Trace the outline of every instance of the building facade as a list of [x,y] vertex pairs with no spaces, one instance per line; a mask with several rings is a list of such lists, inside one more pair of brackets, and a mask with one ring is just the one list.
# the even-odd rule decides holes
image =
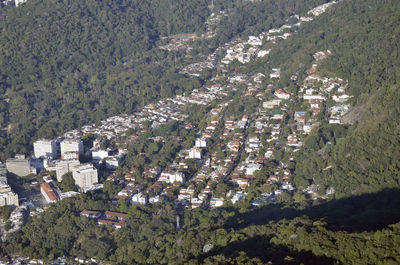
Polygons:
[[56,143],[54,140],[40,139],[33,143],[34,150],[34,154],[36,158],[55,158],[57,155],[57,148]]
[[60,182],[62,181],[62,176],[69,172],[73,172],[72,171],[75,166],[81,165],[80,164],[79,160],[75,159],[73,160],[61,160],[56,163],[56,171],[57,181]]
[[96,168],[91,164],[80,164],[82,165],[75,166],[72,171],[74,180],[75,180],[75,184],[78,185],[81,190],[85,190],[91,187],[96,183],[98,183],[98,173]]
[[14,174],[18,176],[26,176],[30,174],[31,172],[30,168],[29,159],[26,159],[24,155],[16,155],[15,158],[10,158],[6,160],[6,167],[8,172]]
[[62,156],[67,153],[70,152],[76,152],[80,155],[82,155],[84,152],[83,142],[79,139],[64,139],[60,144],[61,154]]

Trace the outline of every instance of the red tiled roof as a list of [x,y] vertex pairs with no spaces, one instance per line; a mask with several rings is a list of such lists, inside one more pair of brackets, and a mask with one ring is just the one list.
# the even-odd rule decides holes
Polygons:
[[51,201],[55,201],[58,200],[58,199],[55,193],[51,187],[48,183],[45,182],[40,185],[42,190],[46,193],[48,197]]

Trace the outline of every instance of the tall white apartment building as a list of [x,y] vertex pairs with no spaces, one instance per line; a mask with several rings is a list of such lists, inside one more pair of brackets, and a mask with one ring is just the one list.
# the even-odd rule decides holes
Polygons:
[[19,206],[18,195],[12,191],[10,186],[8,184],[6,176],[1,173],[0,174],[0,207],[3,206],[7,206],[5,205],[12,206],[10,205]]
[[98,183],[98,173],[96,168],[91,164],[82,164],[74,167],[72,172],[73,176],[74,181],[75,179],[75,184],[78,185],[81,190],[85,190],[93,186],[93,184]]
[[63,160],[57,161],[56,166],[56,171],[57,181],[61,182],[62,180],[62,176],[67,173],[70,172],[72,172],[74,167],[80,165],[80,164],[79,160],[75,159],[73,160]]
[[17,206],[19,205],[18,196],[17,194],[11,191],[7,191],[9,192],[4,192],[0,193],[0,207],[3,206],[8,206],[12,205]]
[[40,139],[33,143],[34,150],[34,154],[36,158],[55,158],[57,155],[57,148],[56,143],[54,140]]
[[84,150],[83,143],[80,139],[65,139],[60,143],[61,153],[62,157],[65,153],[72,152],[76,152],[80,155],[83,154]]

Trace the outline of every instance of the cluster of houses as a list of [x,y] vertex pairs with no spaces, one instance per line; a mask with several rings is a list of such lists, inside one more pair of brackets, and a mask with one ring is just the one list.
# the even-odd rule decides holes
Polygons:
[[[219,108],[211,110],[209,114],[209,122],[204,130],[200,133],[195,146],[187,150],[181,150],[178,155],[180,161],[162,169],[157,169],[149,176],[156,181],[147,188],[135,183],[128,172],[126,180],[131,181],[119,194],[116,199],[123,198],[134,204],[141,204],[154,203],[167,199],[168,192],[174,187],[178,187],[178,195],[175,202],[193,208],[209,203],[212,208],[222,205],[225,198],[217,198],[213,196],[212,185],[228,178],[236,189],[230,196],[233,202],[238,201],[246,195],[245,189],[249,186],[254,178],[254,172],[261,169],[265,159],[272,158],[276,149],[282,148],[279,140],[282,131],[281,123],[287,115],[285,101],[290,100],[291,95],[283,89],[278,89],[273,93],[275,97],[263,102],[258,115],[251,121],[245,116],[238,119],[234,117],[225,117],[221,114],[230,102],[228,101]],[[189,104],[195,104],[208,105],[212,100],[217,99],[221,100],[229,91],[236,90],[237,84],[247,84],[246,96],[253,95],[261,100],[266,96],[260,91],[262,80],[266,76],[260,73],[250,78],[245,76],[235,75],[224,79],[230,82],[217,82],[212,78],[212,85],[202,88],[196,89],[189,95],[179,95],[167,101],[179,107],[167,107],[171,110],[178,111],[180,107]],[[295,112],[293,116],[296,130],[286,136],[285,146],[290,147],[294,152],[302,147],[301,134],[306,134],[310,132],[313,124],[305,121],[306,112],[301,110]],[[224,47],[218,48],[214,53],[210,55],[206,63],[195,63],[180,71],[184,74],[192,74],[204,67],[211,68],[215,67],[219,55],[231,47],[240,44],[240,40],[235,40]],[[277,169],[276,175],[270,178],[271,183],[278,183],[280,188],[292,191],[294,187],[289,177],[291,173],[282,163]],[[279,36],[291,29],[292,25],[285,25],[259,36],[251,36],[243,45],[254,47],[261,46],[264,37]],[[214,153],[208,153],[207,140],[218,136],[227,141],[220,147],[224,155]],[[192,176],[187,176],[185,172],[187,168],[186,159],[196,160],[201,166],[197,173]],[[161,116],[163,111],[159,106],[145,106],[145,113]],[[257,135],[246,139],[244,132],[250,125],[254,127]],[[267,129],[271,131],[267,139],[268,146],[263,146],[259,137]],[[321,60],[330,55],[330,51],[315,53],[316,60]],[[272,69],[270,78],[280,78],[280,69]],[[250,155],[238,164],[242,150]],[[216,129],[222,124],[223,126],[222,135],[215,135]],[[205,182],[204,188],[198,190],[197,185]],[[300,22],[310,20],[299,17]],[[259,151],[264,149],[265,153],[260,155]],[[161,123],[166,120],[157,120]]]
[[173,51],[183,50],[187,52],[193,49],[190,42],[201,38],[204,39],[209,39],[214,37],[216,33],[216,29],[218,24],[220,23],[221,19],[228,17],[225,11],[222,10],[218,13],[212,13],[205,22],[206,32],[199,36],[195,33],[191,33],[179,34],[166,37],[161,37],[161,40],[167,40],[168,43],[164,45],[160,45],[159,48],[164,50]]
[[12,211],[8,220],[10,223],[10,227],[7,231],[4,226],[0,227],[1,236],[0,240],[1,239],[4,243],[7,239],[8,234],[15,232],[22,228],[26,221],[26,217],[27,215],[28,209],[26,205],[22,205],[18,206]]
[[181,34],[165,37],[160,38],[163,39],[168,39],[168,44],[159,46],[159,49],[171,51],[175,51],[182,50],[189,51],[193,48],[190,47],[190,42],[191,40],[195,40],[199,38],[195,33],[188,33],[184,34]]
[[307,71],[307,75],[300,89],[299,94],[305,100],[309,102],[312,113],[312,117],[320,113],[322,104],[328,100],[330,100],[335,103],[330,105],[334,105],[329,108],[329,124],[341,124],[341,118],[349,109],[351,105],[345,104],[352,96],[348,93],[348,82],[336,77],[330,78],[318,74],[318,62],[327,58],[331,54],[330,50],[316,52],[313,56],[315,60],[311,68]]
[[309,11],[308,12],[309,15],[318,16],[322,14],[331,6],[338,3],[340,1],[331,1],[333,2],[329,2],[316,7]]
[[[290,17],[297,23],[292,24],[285,24],[278,28],[272,28],[267,32],[263,32],[256,36],[249,36],[246,41],[239,38],[235,39],[216,49],[212,54],[208,55],[206,60],[190,64],[180,69],[179,72],[186,75],[193,76],[200,76],[200,73],[205,69],[223,69],[232,62],[236,60],[244,64],[250,62],[252,58],[258,58],[263,57],[269,54],[270,50],[261,48],[268,42],[275,44],[278,39],[282,39],[284,40],[291,36],[303,22],[309,22],[313,20],[313,17],[318,16],[325,12],[329,7],[339,2],[334,1],[329,3],[323,4],[309,11],[307,16],[294,15]],[[212,15],[209,19],[210,21],[219,17]],[[279,77],[279,72],[271,73],[271,75]],[[206,36],[213,36],[212,34]],[[225,12],[223,15],[226,16]],[[286,20],[288,23],[289,19]]]
[[97,225],[108,225],[115,229],[117,229],[121,228],[124,224],[128,216],[126,214],[115,212],[107,211],[103,212],[99,211],[84,210],[80,212],[80,216],[81,216],[95,220]]
[[[141,184],[135,183],[134,172],[135,168],[125,175],[125,180],[129,182],[118,194],[114,202],[122,199],[133,204],[140,204],[155,203],[165,200],[170,200],[167,195],[172,188],[178,188],[177,195],[174,202],[187,208],[195,208],[203,205],[218,206],[223,198],[215,198],[213,195],[213,189],[214,185],[230,176],[230,172],[236,167],[235,163],[240,159],[240,155],[246,141],[245,132],[250,123],[249,117],[244,115],[237,119],[229,116],[225,117],[224,112],[226,108],[232,102],[230,100],[221,103],[219,107],[210,110],[207,116],[208,122],[203,131],[199,132],[197,138],[193,147],[181,150],[177,155],[177,161],[163,169],[159,168],[147,168],[143,173],[146,178],[150,178],[155,181],[147,188]],[[232,78],[227,78],[227,82],[219,83],[214,82],[207,90],[210,93],[219,93],[220,98],[224,98],[220,91],[227,91],[232,88],[238,83],[243,83],[248,84],[248,88],[244,93],[252,92],[256,93],[257,89],[260,89],[263,75],[258,74],[250,77],[240,76],[236,76]],[[209,152],[209,141],[216,138],[222,138],[226,143],[221,146],[222,155],[217,152]],[[261,167],[262,163],[258,164],[254,161],[247,160],[242,169],[248,173],[252,174]],[[187,175],[188,160],[193,160],[200,165],[200,169],[193,175]],[[176,97],[175,104],[184,104],[192,95]],[[249,148],[257,148],[262,146],[254,139],[250,139]],[[257,122],[257,126],[264,126],[260,118]],[[203,183],[202,188],[198,188],[200,183]],[[236,193],[232,195],[238,197]],[[218,135],[217,132],[222,133]]]

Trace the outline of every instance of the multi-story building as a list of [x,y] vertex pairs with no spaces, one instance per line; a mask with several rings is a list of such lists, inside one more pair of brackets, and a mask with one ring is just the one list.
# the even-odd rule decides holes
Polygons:
[[4,192],[0,193],[0,206],[12,206],[10,205],[18,206],[19,204],[18,199],[18,195],[15,193],[11,191],[7,192]]
[[92,158],[94,163],[98,163],[102,161],[105,158],[109,157],[110,153],[108,150],[107,150],[96,149],[92,150]]
[[56,143],[54,140],[40,139],[33,143],[34,150],[34,154],[36,158],[55,158],[57,155],[57,148]]
[[12,191],[10,186],[8,184],[7,179],[4,172],[0,172],[0,206],[6,206],[4,205],[12,206],[10,205],[18,206],[19,204],[18,199],[18,195]]
[[79,159],[79,153],[77,152],[65,152],[61,157],[62,160],[68,160],[75,159]]
[[80,155],[84,153],[84,151],[83,142],[79,139],[65,139],[60,143],[61,153],[62,157],[65,153],[72,152],[76,152]]
[[105,158],[105,164],[107,169],[114,170],[118,168],[121,162],[122,158],[121,156],[111,156],[113,157],[109,157]]
[[80,164],[79,160],[75,159],[71,160],[63,160],[57,161],[56,166],[56,171],[57,181],[61,182],[62,180],[62,176],[67,173],[72,171],[74,167],[80,165]]
[[10,158],[6,160],[6,167],[8,172],[14,174],[18,176],[26,176],[30,174],[31,174],[30,164],[29,163],[29,159],[25,158],[25,155],[16,155],[15,158]]
[[81,190],[85,190],[91,187],[96,183],[98,183],[98,173],[96,168],[91,164],[82,164],[74,167],[72,173],[73,173],[73,177],[75,181],[75,184],[78,185]]

